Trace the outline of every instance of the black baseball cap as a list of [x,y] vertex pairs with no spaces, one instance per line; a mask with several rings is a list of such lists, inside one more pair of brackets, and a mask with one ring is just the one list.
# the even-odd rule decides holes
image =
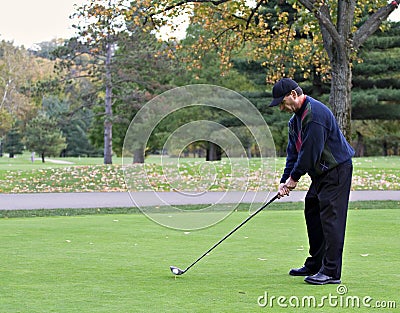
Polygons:
[[273,99],[269,106],[269,107],[273,107],[279,105],[283,100],[285,96],[298,87],[299,87],[298,83],[293,80],[289,78],[283,78],[277,82],[273,87],[272,92]]

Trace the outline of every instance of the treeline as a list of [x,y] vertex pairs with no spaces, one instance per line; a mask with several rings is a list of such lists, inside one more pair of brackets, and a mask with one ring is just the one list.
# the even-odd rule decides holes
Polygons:
[[400,135],[400,108],[399,104],[400,90],[400,74],[398,62],[400,55],[400,23],[392,23],[391,28],[384,32],[378,32],[365,43],[361,51],[360,56],[364,61],[355,65],[353,73],[352,105],[353,127],[353,144],[356,149],[356,153],[360,156],[369,155],[399,155]]
[[[271,99],[271,85],[267,85],[265,78],[266,69],[264,64],[246,58],[244,53],[232,56],[232,69],[221,74],[221,60],[217,51],[211,51],[203,56],[201,65],[192,63],[187,55],[194,52],[189,49],[202,33],[201,25],[190,25],[185,39],[179,42],[179,46],[159,40],[156,35],[136,28],[128,33],[120,33],[104,44],[84,42],[75,38],[65,41],[40,42],[37,50],[28,50],[5,41],[0,42],[0,141],[0,155],[7,153],[12,157],[26,150],[38,153],[44,162],[46,156],[105,156],[105,141],[109,136],[112,154],[121,155],[125,134],[131,120],[142,106],[157,95],[174,87],[200,83],[214,84],[237,91],[250,100],[260,111],[268,124],[273,135],[278,155],[284,155],[287,142],[287,115],[266,107]],[[400,56],[400,25],[393,22],[389,31],[377,33],[369,39],[363,47],[360,55],[363,62],[354,64],[353,79],[352,111],[353,121],[353,143],[359,156],[376,155],[399,155],[400,89],[398,63]],[[237,122],[217,110],[198,110],[192,108],[178,112],[156,128],[146,148],[148,153],[161,153],[164,142],[172,131],[188,121],[208,118],[229,127],[238,127]],[[330,85],[315,74],[307,80],[294,76],[304,87],[305,92],[328,103]],[[208,142],[197,142],[187,147],[187,155],[206,156],[210,159],[218,159],[223,152]],[[258,154],[255,147],[250,144],[247,135],[242,135],[249,156]],[[105,163],[111,163],[109,158]]]

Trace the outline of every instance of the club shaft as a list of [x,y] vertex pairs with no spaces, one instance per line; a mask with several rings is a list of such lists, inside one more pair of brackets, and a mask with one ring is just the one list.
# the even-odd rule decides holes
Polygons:
[[245,220],[238,225],[221,239],[208,250],[204,253],[194,262],[190,265],[183,271],[184,273],[187,271],[203,258],[205,256],[214,249],[226,239],[229,237],[240,228],[256,215],[264,209],[270,204],[278,198],[278,194],[258,209],[252,214],[248,216]]

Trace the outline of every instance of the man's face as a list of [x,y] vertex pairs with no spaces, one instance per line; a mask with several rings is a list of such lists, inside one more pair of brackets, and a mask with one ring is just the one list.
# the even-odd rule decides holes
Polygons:
[[284,111],[290,113],[295,113],[293,112],[297,111],[297,101],[296,103],[297,96],[296,92],[292,90],[289,94],[285,96],[281,103],[280,102],[279,107],[280,111]]

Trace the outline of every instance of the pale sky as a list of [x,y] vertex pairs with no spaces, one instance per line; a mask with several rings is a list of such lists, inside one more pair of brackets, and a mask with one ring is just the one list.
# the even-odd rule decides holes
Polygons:
[[51,40],[57,38],[69,38],[75,33],[71,26],[73,21],[68,18],[75,11],[73,5],[76,4],[80,5],[88,0],[0,0],[0,40],[14,41],[14,45],[24,45],[27,49],[35,43]]
[[[74,32],[71,26],[73,22],[68,18],[74,11],[74,4],[80,5],[88,0],[0,0],[0,40],[13,41],[15,45],[24,45],[27,49],[35,43],[51,40],[57,38],[68,38],[72,36]],[[400,20],[400,8],[391,14],[391,20]]]

